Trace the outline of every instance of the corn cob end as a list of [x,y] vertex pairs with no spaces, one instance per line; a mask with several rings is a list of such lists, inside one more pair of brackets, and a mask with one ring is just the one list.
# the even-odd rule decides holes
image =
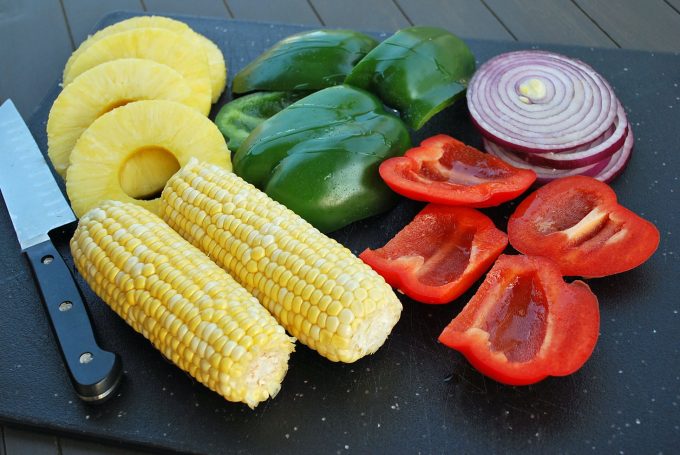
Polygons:
[[[261,402],[276,396],[280,390],[283,379],[287,372],[290,354],[294,351],[294,338],[289,337],[290,343],[286,344],[286,349],[281,350],[281,346],[269,348],[260,353],[253,353],[251,361],[245,368],[244,381],[243,402],[253,409]],[[227,377],[225,381],[221,381],[218,392],[225,397],[231,389],[230,378]]]
[[395,295],[392,304],[383,306],[365,318],[357,327],[351,340],[350,349],[344,350],[338,350],[338,356],[337,361],[348,363],[356,361],[367,355],[373,354],[386,342],[387,338],[400,318],[402,310],[402,304]]

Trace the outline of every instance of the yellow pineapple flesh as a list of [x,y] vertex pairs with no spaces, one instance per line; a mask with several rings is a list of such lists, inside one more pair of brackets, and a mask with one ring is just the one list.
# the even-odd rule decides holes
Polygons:
[[133,102],[104,114],[96,120],[83,132],[72,151],[66,179],[66,188],[75,215],[80,216],[103,200],[115,200],[135,203],[155,213],[158,208],[158,197],[168,179],[193,157],[231,170],[230,154],[223,136],[210,120],[193,109],[177,102],[162,100],[149,100]]
[[216,102],[226,86],[226,64],[221,50],[211,41],[202,35],[195,32],[186,24],[180,21],[161,16],[139,16],[115,23],[97,32],[82,43],[73,53],[65,65],[64,76],[68,73],[73,63],[78,57],[83,52],[94,43],[104,37],[125,31],[141,28],[161,28],[185,35],[186,39],[194,41],[203,47],[208,61],[211,84],[212,102]]
[[61,92],[52,106],[47,123],[48,145],[48,154],[56,171],[65,178],[71,152],[81,134],[99,117],[115,108],[134,101],[160,99],[175,101],[200,110],[202,101],[196,97],[182,75],[170,67],[150,60],[136,59],[120,59],[101,64],[81,74]]
[[207,60],[203,47],[193,41],[185,40],[184,35],[166,29],[154,28],[139,28],[109,35],[99,39],[90,45],[75,58],[64,75],[64,86],[70,84],[77,76],[98,65],[110,61],[125,58],[138,58],[150,60],[167,65],[179,72],[185,79],[200,102],[200,112],[207,115],[211,106],[212,91]]
[[205,36],[195,33],[204,48],[208,60],[212,89],[212,103],[215,103],[219,98],[226,86],[227,78],[227,69],[223,54],[217,45],[207,38]]

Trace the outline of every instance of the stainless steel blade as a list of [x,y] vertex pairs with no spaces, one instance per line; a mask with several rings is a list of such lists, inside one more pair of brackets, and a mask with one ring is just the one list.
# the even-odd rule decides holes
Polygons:
[[24,121],[11,100],[7,100],[0,107],[0,190],[4,199],[21,247],[24,250],[47,239],[49,231],[74,221],[76,218],[55,180],[43,156]]

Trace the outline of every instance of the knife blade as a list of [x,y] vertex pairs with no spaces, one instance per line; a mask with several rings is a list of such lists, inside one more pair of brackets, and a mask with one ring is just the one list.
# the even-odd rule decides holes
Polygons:
[[98,402],[108,399],[119,385],[122,374],[121,362],[118,355],[100,348],[96,340],[89,315],[82,294],[65,262],[56,249],[49,235],[50,231],[63,227],[75,221],[75,216],[57,184],[44,158],[22,118],[10,99],[0,105],[0,189],[17,236],[22,251],[27,257],[54,335],[76,393],[83,401]]

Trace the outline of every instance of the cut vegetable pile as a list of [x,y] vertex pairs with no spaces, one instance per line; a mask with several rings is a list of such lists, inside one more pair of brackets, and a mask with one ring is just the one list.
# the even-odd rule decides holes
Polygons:
[[616,196],[609,186],[591,177],[579,175],[555,179],[530,195],[517,207],[508,224],[509,240],[513,247],[526,255],[501,256],[508,239],[486,216],[470,207],[497,205],[516,197],[529,186],[537,175],[531,170],[520,170],[443,134],[428,139],[402,157],[386,160],[381,167],[381,176],[397,191],[409,197],[431,203],[383,247],[374,250],[366,249],[360,256],[394,286],[413,299],[425,303],[446,303],[463,294],[493,264],[483,283],[461,312],[444,330],[439,338],[442,343],[461,352],[480,372],[502,383],[513,385],[531,384],[550,376],[568,375],[579,369],[592,354],[599,332],[599,312],[597,299],[586,283],[577,280],[567,285],[563,276],[601,277],[630,270],[648,260],[659,245],[659,233],[655,226],[616,203]]
[[470,82],[467,93],[468,106],[472,120],[483,136],[486,151],[516,166],[534,170],[542,183],[570,175],[589,175],[607,183],[616,177],[626,165],[633,147],[633,136],[622,105],[605,79],[585,63],[559,54],[543,51],[519,51],[502,54],[491,59],[479,68]]
[[[82,219],[70,244],[77,268],[99,296],[168,358],[224,398],[254,406],[279,392],[296,339],[332,361],[353,362],[381,348],[399,319],[403,306],[390,286],[420,302],[442,304],[462,296],[491,268],[471,300],[444,330],[438,340],[462,353],[481,372],[505,384],[521,385],[575,372],[591,357],[599,332],[598,299],[584,281],[565,282],[564,276],[600,277],[629,270],[645,262],[658,247],[659,233],[653,225],[620,205],[606,183],[622,172],[632,153],[633,135],[623,107],[606,81],[585,63],[544,51],[511,52],[491,59],[473,75],[476,60],[463,41],[440,28],[413,27],[398,31],[381,43],[352,30],[320,30],[297,34],[280,41],[237,74],[232,89],[235,94],[249,93],[224,105],[213,123],[206,116],[226,86],[226,64],[219,48],[181,22],[154,16],[133,18],[105,28],[84,42],[72,55],[64,70],[64,88],[52,107],[47,125],[50,159],[64,179],[73,210]],[[366,250],[358,257],[324,233],[391,209],[398,198],[395,193],[429,204],[385,246]],[[412,149],[409,127],[415,130],[464,95],[468,80],[467,99],[472,121],[483,135],[485,153],[440,133]],[[477,208],[496,207],[525,193],[535,182],[546,185],[524,199],[510,218],[507,235]],[[502,255],[508,242],[524,255]],[[226,139],[234,151],[234,174]]]
[[[224,105],[215,121],[235,151],[234,164],[236,173],[297,213],[323,232],[335,231],[355,221],[379,214],[393,207],[397,199],[378,176],[378,165],[386,158],[402,154],[410,145],[407,125],[415,129],[422,127],[430,118],[463,96],[467,83],[475,68],[474,56],[462,40],[443,29],[418,26],[400,30],[381,43],[364,34],[348,30],[317,30],[299,33],[279,41],[236,74],[232,88],[234,94],[251,93]],[[400,118],[382,106],[395,107]],[[277,91],[249,93],[258,90]]]
[[[160,16],[139,16],[118,22],[99,31],[87,39],[76,49],[67,62],[64,71],[64,81],[71,74],[73,65],[88,48],[101,39],[124,31],[154,28],[167,30],[184,36],[184,41],[190,42],[193,47],[201,50],[198,55],[204,54],[207,59],[208,69],[211,86],[212,102],[216,102],[226,86],[226,63],[221,50],[209,39],[195,32],[186,24],[180,21]],[[128,49],[123,52],[133,52]]]
[[128,19],[101,30],[81,44],[68,60],[63,77],[64,88],[52,106],[47,124],[48,154],[56,170],[66,181],[67,190],[76,214],[81,215],[102,200],[112,199],[139,204],[153,211],[159,194],[168,178],[191,156],[230,168],[229,150],[219,131],[207,117],[212,100],[218,99],[226,84],[226,66],[221,52],[212,42],[193,31],[184,23],[164,17],[151,16]]
[[149,60],[136,59],[121,59],[101,64],[86,72],[64,88],[51,108],[47,128],[49,144],[49,156],[55,169],[64,179],[70,163],[70,154],[83,132],[96,120],[107,112],[136,100],[165,100],[177,102],[200,111],[202,103],[181,74],[169,66]]
[[410,137],[404,123],[383,108],[382,102],[368,92],[349,86],[341,85],[320,90],[292,104],[258,126],[246,139],[233,157],[234,172],[292,210],[323,232],[331,232],[363,218],[383,212],[394,206],[396,198],[378,176],[378,167],[384,159],[402,154],[410,145]]

